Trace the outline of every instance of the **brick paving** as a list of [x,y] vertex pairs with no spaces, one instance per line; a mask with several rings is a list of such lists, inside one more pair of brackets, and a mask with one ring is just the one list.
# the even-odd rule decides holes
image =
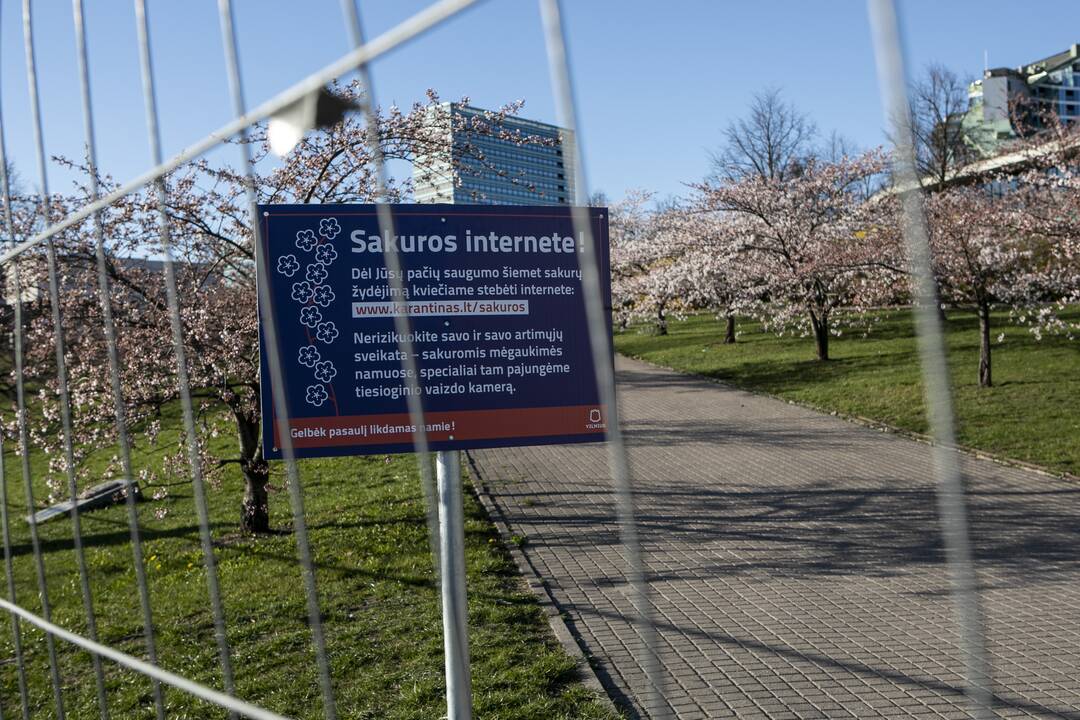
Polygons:
[[[960,656],[936,516],[928,445],[784,403],[620,358],[617,362],[621,407],[634,470],[638,515],[656,609],[667,700],[677,718],[766,717],[770,718],[969,717],[963,705]],[[1080,484],[965,456],[975,546],[995,678],[996,711],[999,717],[1080,718]],[[474,469],[514,532],[525,536],[527,560],[539,573],[612,698],[633,717],[647,717],[640,639],[625,619],[631,609],[603,446],[582,445],[473,451]]]

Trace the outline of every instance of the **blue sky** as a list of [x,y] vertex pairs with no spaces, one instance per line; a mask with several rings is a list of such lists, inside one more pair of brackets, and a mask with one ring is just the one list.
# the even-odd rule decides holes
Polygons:
[[[648,188],[663,196],[679,194],[708,171],[708,154],[728,121],[742,114],[755,91],[777,86],[826,133],[834,129],[864,147],[882,143],[882,119],[865,6],[860,0],[741,2],[693,0],[564,0],[580,108],[582,136],[591,187],[618,199],[630,188]],[[411,105],[430,87],[449,100],[468,95],[476,105],[493,107],[518,98],[526,100],[525,116],[553,122],[554,110],[537,5],[533,0],[489,0],[373,65],[379,102]],[[1056,4],[1050,18],[1032,18],[1013,1],[909,0],[900,4],[910,65],[916,72],[931,61],[943,62],[963,76],[980,75],[986,50],[992,66],[1015,66],[1062,50],[1080,39],[1080,3]],[[175,152],[227,121],[230,115],[215,1],[149,2],[166,153]],[[258,103],[349,49],[338,0],[236,0],[242,63],[249,105]],[[122,0],[86,0],[101,168],[124,180],[148,166],[149,158],[139,80],[133,4]],[[79,156],[83,144],[70,1],[35,0],[35,21],[48,153]],[[37,186],[22,47],[21,3],[8,0],[0,6],[0,74],[7,144],[26,186]],[[419,0],[373,0],[360,3],[369,36],[382,32],[428,4]],[[52,190],[66,190],[69,179],[57,169],[49,171]]]

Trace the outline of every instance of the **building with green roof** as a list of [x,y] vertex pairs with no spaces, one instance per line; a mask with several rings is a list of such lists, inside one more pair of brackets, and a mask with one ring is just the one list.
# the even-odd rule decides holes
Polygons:
[[987,157],[997,154],[1002,143],[1039,129],[1046,115],[1052,114],[1064,123],[1075,122],[1080,116],[1080,44],[1074,44],[1064,51],[1016,68],[995,68],[986,70],[982,79],[974,81],[969,87],[969,103],[967,111],[960,120],[965,130],[965,138],[980,156]]

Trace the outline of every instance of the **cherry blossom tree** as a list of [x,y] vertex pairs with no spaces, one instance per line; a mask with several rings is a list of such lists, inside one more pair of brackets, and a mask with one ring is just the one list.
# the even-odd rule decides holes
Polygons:
[[980,353],[978,367],[978,384],[982,387],[992,386],[991,345],[991,309],[1006,306],[1020,322],[1032,323],[1037,336],[1056,321],[1050,301],[1063,297],[1055,259],[1045,236],[1023,231],[1024,223],[1018,224],[1013,221],[1023,216],[1028,196],[1023,193],[997,194],[989,187],[952,188],[930,196],[926,203],[933,269],[943,302],[973,311],[979,319]]
[[[653,194],[643,190],[630,190],[624,199],[609,206],[609,236],[613,310],[621,328],[625,328],[631,320],[642,317],[647,300],[643,293],[647,291],[645,280],[658,264],[668,259],[668,252],[655,239],[654,213],[650,207],[653,200]],[[665,328],[658,327],[657,331],[662,333]]]
[[[259,395],[260,386],[253,235],[245,195],[245,173],[201,160],[166,177],[167,216],[176,268],[183,332],[204,468],[238,465],[245,484],[240,523],[245,530],[261,533],[269,528],[268,496],[271,474],[261,445]],[[108,243],[107,261],[129,431],[155,441],[169,422],[178,396],[176,364],[160,262],[134,259],[163,257],[156,194],[148,188],[110,206],[101,217]],[[87,221],[56,238],[63,271],[62,311],[68,351],[69,381],[80,453],[115,443],[107,351],[104,343],[92,227]],[[259,203],[352,203],[372,201],[376,196],[375,177],[362,118],[354,114],[330,129],[308,134],[281,162],[271,160],[265,128],[257,127],[248,137],[254,152],[252,172]],[[431,118],[462,122],[445,114],[431,112],[439,98],[433,94],[406,110],[393,107],[378,116],[381,149],[386,159],[407,161],[444,151],[447,129]],[[34,440],[51,455],[54,475],[63,471],[63,454],[58,451],[58,416],[51,322],[43,315],[29,324],[27,368],[40,385],[44,420],[34,431]],[[521,104],[467,120],[466,136],[494,135],[519,143],[551,143],[546,139],[512,133],[501,125]],[[499,166],[467,141],[454,147],[454,173],[497,170]],[[159,471],[184,475],[186,450],[181,434]],[[55,217],[66,214],[89,199],[85,185],[69,197],[54,200]],[[222,444],[212,440],[231,426],[237,440],[229,454],[211,452]],[[397,180],[387,189],[391,201],[409,197],[410,181]],[[361,102],[361,91],[355,83],[334,88],[346,101]],[[26,261],[27,271],[40,273],[40,254],[31,254]],[[109,177],[99,178],[104,193],[117,185]],[[71,169],[88,171],[72,161],[64,161]]]
[[669,317],[682,318],[687,311],[712,307],[712,294],[706,291],[700,271],[702,258],[694,218],[676,202],[668,202],[661,207],[651,206],[652,194],[634,190],[621,202],[611,206],[610,222],[613,298],[616,316],[624,328],[631,320],[649,322],[658,335],[667,335]]
[[781,180],[752,176],[734,182],[704,183],[695,186],[698,195],[696,211],[716,215],[724,234],[716,240],[727,248],[720,254],[735,258],[747,274],[761,281],[744,288],[738,303],[768,327],[812,333],[818,360],[829,360],[829,335],[840,330],[833,324],[839,313],[857,314],[890,296],[892,282],[899,274],[898,242],[890,215],[894,210],[892,201],[867,202],[865,190],[869,181],[885,171],[885,157],[879,150],[830,163],[809,159],[798,175]]
[[661,323],[660,314],[672,309],[678,318],[688,310],[714,312],[725,325],[724,344],[736,342],[735,320],[744,286],[749,280],[743,265],[727,243],[723,222],[716,214],[699,212],[692,208],[674,204],[653,215],[651,222],[651,235],[655,253],[661,253],[661,259],[648,266],[648,274],[656,277],[638,277],[636,286],[639,290],[637,315]]
[[[1058,305],[1080,302],[1080,123],[1062,123],[1055,115],[1044,115],[1040,124],[1046,129],[1041,133],[1024,141],[1021,149],[1036,157],[1030,169],[1008,181],[1007,185],[1017,200],[1009,207],[1012,211],[1007,220],[1017,233],[1027,236],[1035,236],[1043,240],[1043,251],[1048,257],[1046,272],[1051,276],[1045,281],[1054,288]],[[1080,330],[1078,324],[1066,325],[1058,319],[1048,329],[1066,332],[1075,336]]]
[[742,267],[734,257],[699,249],[692,252],[689,264],[695,276],[696,299],[697,303],[713,312],[724,322],[725,327],[723,344],[733,344],[737,342],[736,323],[736,314],[742,289]]
[[655,261],[646,272],[637,275],[627,284],[633,300],[628,313],[630,318],[650,322],[658,335],[668,335],[668,322],[670,317],[682,319],[687,311],[693,308],[691,296],[696,290],[689,268],[694,259],[684,253],[673,257],[663,257]]
[[686,302],[695,308],[713,312],[724,325],[723,344],[734,344],[737,340],[736,315],[741,312],[748,312],[758,294],[755,288],[762,284],[762,279],[755,276],[753,270],[738,253],[731,239],[728,216],[722,213],[707,212],[691,207],[683,210],[679,216],[668,222],[678,222],[681,226],[679,231],[685,238],[684,245],[688,247],[681,266],[688,273]]
[[978,185],[952,188],[929,197],[926,202],[934,271],[944,302],[973,311],[979,318],[980,352],[977,381],[982,388],[992,386],[991,339],[991,310],[997,307],[1007,308],[1014,319],[1029,326],[1037,338],[1050,331],[1076,337],[1080,325],[1062,320],[1059,310],[1080,299],[1080,171],[1076,164],[1080,141],[1080,131],[1049,117],[1042,122],[1043,132],[1015,143],[1009,152],[1029,155],[1028,169],[1017,175],[985,176]]

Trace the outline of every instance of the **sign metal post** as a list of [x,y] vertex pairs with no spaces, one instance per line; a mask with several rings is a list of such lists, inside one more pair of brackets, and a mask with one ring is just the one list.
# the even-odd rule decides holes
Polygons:
[[448,714],[448,720],[471,720],[471,682],[468,637],[462,482],[459,451],[441,451],[436,454],[439,505],[441,590]]

